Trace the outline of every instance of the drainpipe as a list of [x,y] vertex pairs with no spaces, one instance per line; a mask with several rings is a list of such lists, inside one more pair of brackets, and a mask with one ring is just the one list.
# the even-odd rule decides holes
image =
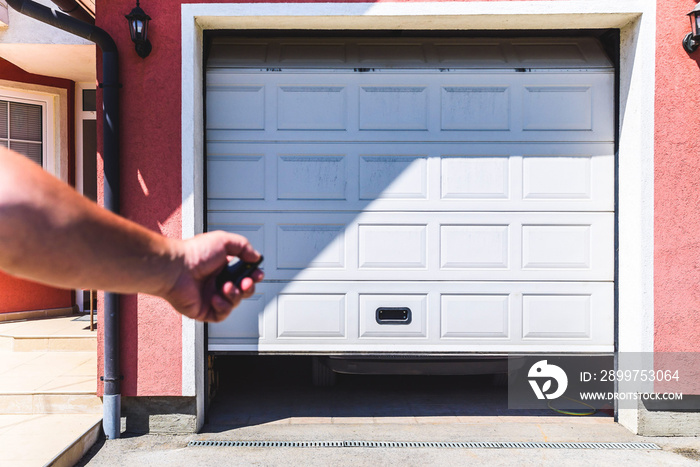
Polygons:
[[[103,90],[103,143],[104,179],[104,202],[105,208],[115,213],[119,214],[119,112],[118,91],[119,87],[118,74],[118,56],[116,44],[109,34],[100,28],[71,17],[65,14],[28,0],[7,0],[7,4],[20,13],[93,42],[102,49],[103,65],[103,82],[99,85]],[[103,427],[107,439],[119,439],[121,405],[119,351],[119,294],[105,293],[103,324],[104,328],[104,368]]]
[[74,0],[51,0],[58,8],[62,12],[74,18],[78,19],[91,25],[94,25],[95,19],[84,9]]

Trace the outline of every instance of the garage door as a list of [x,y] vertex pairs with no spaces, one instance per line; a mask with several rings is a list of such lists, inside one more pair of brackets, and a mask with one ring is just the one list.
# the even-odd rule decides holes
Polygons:
[[227,321],[208,327],[210,351],[312,352],[417,352],[613,351],[614,302],[614,70],[595,39],[414,39],[245,39],[227,37],[212,40],[206,74],[206,126],[207,228],[245,234],[265,257],[266,280],[257,287],[257,294],[237,308]]

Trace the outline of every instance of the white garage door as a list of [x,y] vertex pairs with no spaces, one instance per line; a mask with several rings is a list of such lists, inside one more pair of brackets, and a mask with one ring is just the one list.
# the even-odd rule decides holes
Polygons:
[[246,235],[265,256],[266,281],[257,287],[258,294],[237,308],[227,321],[208,327],[210,351],[319,352],[414,352],[613,351],[614,205],[614,71],[598,43],[594,39],[444,40],[328,39],[324,40],[220,38],[213,40],[206,75],[207,230],[221,229]]

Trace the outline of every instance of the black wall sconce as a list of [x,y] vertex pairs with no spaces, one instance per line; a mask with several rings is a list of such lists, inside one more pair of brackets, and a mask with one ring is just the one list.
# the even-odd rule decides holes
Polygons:
[[696,51],[700,45],[700,24],[698,24],[700,20],[700,4],[698,4],[692,11],[688,13],[690,19],[692,32],[688,33],[683,40],[683,46],[687,53],[692,53]]
[[152,49],[152,45],[148,39],[148,26],[151,19],[140,7],[139,0],[137,0],[137,5],[129,14],[125,16],[129,23],[131,39],[135,44],[135,49],[138,55],[143,58],[147,57],[150,53]]

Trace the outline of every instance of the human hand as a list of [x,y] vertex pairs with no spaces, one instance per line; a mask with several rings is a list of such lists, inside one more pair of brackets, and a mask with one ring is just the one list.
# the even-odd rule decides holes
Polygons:
[[228,262],[230,257],[239,257],[242,261],[255,262],[261,257],[253,248],[245,237],[221,231],[217,231],[199,235],[177,244],[181,260],[176,262],[181,269],[173,286],[162,296],[180,313],[195,320],[209,322],[220,322],[226,318],[242,299],[252,296],[255,290],[255,283],[262,281],[264,274],[259,268],[249,277],[242,279],[239,289],[231,282],[225,283],[220,292],[215,285],[215,277]]

